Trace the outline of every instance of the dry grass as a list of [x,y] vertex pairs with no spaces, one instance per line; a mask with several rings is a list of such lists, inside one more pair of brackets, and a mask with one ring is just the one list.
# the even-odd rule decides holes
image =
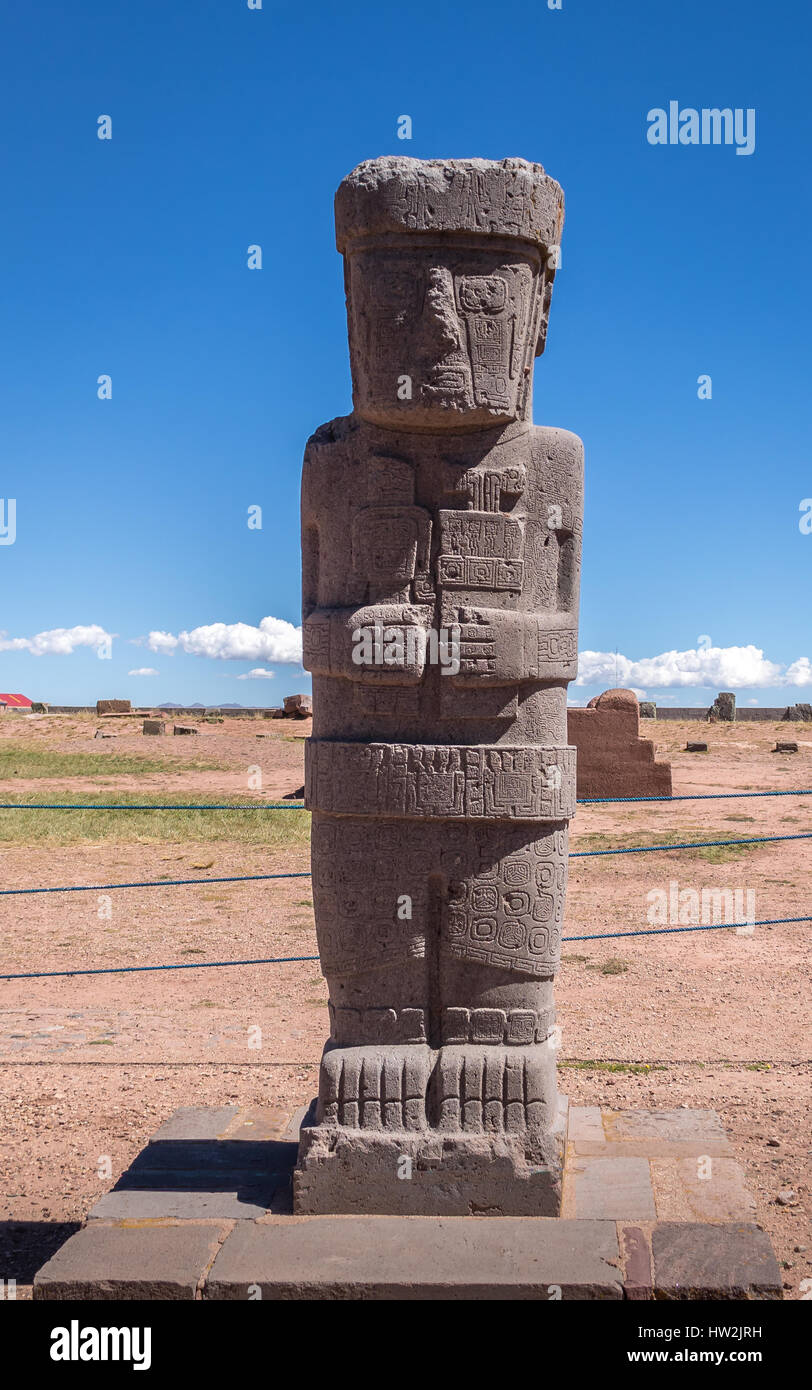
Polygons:
[[[245,810],[204,810],[203,806],[212,804],[209,798],[197,796],[171,798],[115,790],[111,804],[157,807],[173,806],[176,801],[179,809],[117,810],[91,809],[99,800],[98,794],[70,792],[70,804],[89,808],[76,810],[25,810],[25,798],[19,802],[20,809],[0,810],[0,845],[71,845],[106,842],[145,844],[157,842],[169,844],[229,842],[235,845],[263,845],[274,849],[308,844],[310,835],[310,813],[300,808],[270,810],[261,802]],[[245,807],[246,797],[217,799],[217,805]],[[184,810],[179,807],[201,805],[201,810]]]
[[209,759],[201,758],[182,762],[113,752],[60,752],[46,746],[41,747],[4,741],[0,746],[0,780],[13,777],[49,779],[55,777],[85,776],[95,778],[107,778],[119,775],[157,775],[169,773],[224,770],[229,764]]

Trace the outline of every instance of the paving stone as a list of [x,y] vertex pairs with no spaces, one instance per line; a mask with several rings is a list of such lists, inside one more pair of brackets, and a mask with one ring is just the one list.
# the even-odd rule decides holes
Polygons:
[[567,1137],[569,1141],[573,1141],[578,1145],[584,1141],[600,1143],[605,1143],[605,1135],[603,1127],[601,1108],[593,1106],[572,1106],[569,1110]]
[[782,1295],[782,1277],[767,1235],[752,1223],[728,1223],[719,1225],[680,1222],[676,1223],[660,1223],[654,1227],[651,1238],[656,1299],[780,1299]]
[[672,1142],[689,1142],[697,1140],[727,1142],[727,1136],[717,1112],[710,1110],[694,1109],[650,1110],[603,1111],[606,1137],[611,1140],[663,1139]]
[[[736,1221],[753,1222],[756,1214],[755,1202],[747,1190],[741,1166],[734,1159],[706,1155],[698,1157],[675,1160],[653,1159],[650,1163],[658,1219],[662,1221],[686,1220],[690,1221],[727,1222]],[[709,1176],[701,1177],[699,1172],[708,1172]],[[702,1164],[702,1157],[710,1161]]]
[[311,1102],[296,1109],[291,1116],[283,1133],[280,1137],[285,1141],[294,1142],[298,1145],[300,1129],[305,1117],[314,1107],[315,1102]]
[[577,1158],[572,1159],[569,1180],[574,1190],[574,1215],[577,1219],[618,1220],[652,1220],[657,1218],[648,1161],[642,1158]]
[[278,1187],[272,1185],[261,1188],[257,1187],[216,1191],[191,1190],[122,1189],[118,1188],[106,1194],[94,1205],[87,1218],[89,1222],[132,1220],[233,1220],[254,1219],[265,1214],[271,1209]]
[[618,1239],[624,1271],[624,1295],[626,1299],[636,1301],[645,1301],[653,1298],[653,1282],[651,1262],[651,1253],[648,1235],[639,1227],[626,1226],[618,1224]]
[[204,1299],[245,1299],[250,1285],[259,1285],[264,1299],[310,1299],[357,1298],[366,1300],[547,1299],[559,1296],[566,1299],[621,1299],[622,1293],[616,1226],[610,1222],[530,1218],[473,1217],[305,1216],[241,1224],[228,1236],[211,1270],[204,1289]]
[[572,1152],[580,1157],[619,1157],[661,1158],[667,1160],[688,1159],[706,1155],[722,1158],[733,1158],[733,1150],[728,1139],[718,1141],[698,1140],[679,1142],[673,1142],[666,1139],[651,1138],[636,1140],[606,1140],[602,1143],[578,1139],[572,1146]]
[[290,1172],[296,1161],[296,1144],[278,1139],[254,1140],[230,1138],[221,1140],[150,1142],[135,1158],[127,1173],[195,1172],[200,1173],[252,1173],[266,1176],[272,1173]]
[[256,1106],[239,1110],[223,1133],[223,1139],[230,1141],[246,1141],[254,1143],[265,1140],[278,1140],[284,1137],[290,1121],[290,1112],[289,1108]]
[[239,1112],[239,1108],[235,1106],[222,1107],[182,1107],[175,1110],[168,1120],[164,1122],[152,1137],[149,1143],[153,1144],[169,1140],[180,1141],[217,1139]]
[[70,1238],[35,1276],[33,1298],[50,1300],[127,1299],[194,1300],[199,1282],[206,1272],[228,1227],[218,1224],[140,1227],[121,1227],[93,1223]]
[[113,1191],[185,1191],[191,1193],[200,1192],[235,1191],[241,1193],[245,1190],[272,1192],[274,1188],[282,1184],[289,1185],[291,1180],[291,1167],[280,1170],[274,1168],[238,1170],[233,1167],[219,1171],[208,1169],[180,1169],[156,1170],[131,1168],[122,1174]]

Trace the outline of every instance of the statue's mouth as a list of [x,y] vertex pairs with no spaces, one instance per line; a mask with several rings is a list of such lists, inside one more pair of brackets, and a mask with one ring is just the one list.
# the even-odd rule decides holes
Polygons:
[[466,373],[462,368],[453,366],[444,366],[440,365],[431,370],[426,383],[427,388],[434,390],[439,389],[457,393],[464,394],[466,389]]

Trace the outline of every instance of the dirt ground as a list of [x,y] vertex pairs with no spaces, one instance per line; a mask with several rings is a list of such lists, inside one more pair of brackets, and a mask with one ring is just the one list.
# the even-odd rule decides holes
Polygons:
[[[203,969],[198,962],[317,955],[309,878],[214,884],[212,878],[249,874],[309,874],[309,855],[300,812],[275,812],[275,843],[260,830],[210,839],[203,829],[187,840],[181,813],[160,836],[130,817],[93,839],[77,839],[67,828],[25,838],[13,828],[15,812],[0,812],[0,889],[193,878],[194,885],[0,897],[0,974],[154,964],[198,964],[198,969],[0,981],[0,1277],[18,1279],[18,1297],[26,1297],[34,1272],[116,1180],[162,1121],[180,1104],[263,1104],[292,1109],[313,1095],[326,1024],[326,989],[316,961]],[[556,989],[561,1038],[561,1088],[575,1103],[622,1107],[710,1106],[722,1115],[784,1272],[786,1297],[798,1297],[800,1280],[812,1278],[809,1157],[809,923],[583,941],[580,936],[645,929],[653,890],[731,889],[754,893],[756,921],[812,914],[812,839],[738,847],[572,859],[562,967]],[[144,738],[138,721],[6,715],[0,719],[0,800],[70,801],[73,796],[274,800],[302,786],[304,721],[267,721],[246,716],[212,725],[183,716],[201,730],[197,738]],[[644,722],[643,731],[674,766],[674,795],[812,788],[812,726]],[[812,796],[580,806],[571,830],[571,851],[679,841],[812,833]],[[99,767],[83,774],[10,770],[2,752],[12,746],[46,754],[98,754]],[[115,773],[116,758],[157,760],[151,771]],[[798,755],[773,754],[776,737],[799,739]],[[689,738],[708,741],[708,755],[685,753]],[[117,738],[94,739],[99,727]]]

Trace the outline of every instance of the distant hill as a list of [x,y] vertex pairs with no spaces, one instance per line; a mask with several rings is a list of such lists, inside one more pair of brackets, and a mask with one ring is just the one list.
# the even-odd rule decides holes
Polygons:
[[226,703],[217,705],[205,705],[199,702],[195,702],[190,704],[175,702],[164,702],[155,707],[162,710],[182,709],[186,710],[199,709],[197,710],[215,709],[234,709],[255,708],[253,707],[247,707],[237,702]]

